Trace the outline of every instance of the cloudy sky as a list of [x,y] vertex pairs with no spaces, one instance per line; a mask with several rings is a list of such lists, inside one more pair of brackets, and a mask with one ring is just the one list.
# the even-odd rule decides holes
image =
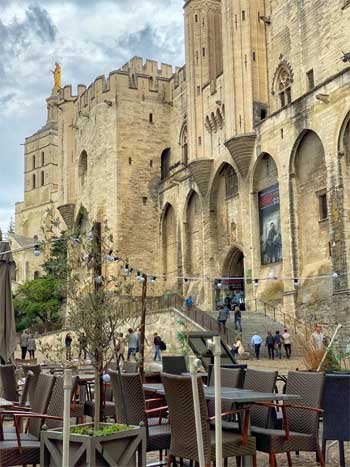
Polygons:
[[114,69],[118,68],[134,55],[155,59],[160,62],[182,65],[184,61],[182,0],[0,0],[0,227],[6,231],[14,211],[15,202],[23,199],[23,144],[25,137],[30,135],[46,122],[46,98],[50,93],[52,85],[51,70],[57,60],[62,65],[62,83],[75,86],[79,83],[88,84],[101,74],[107,74]]

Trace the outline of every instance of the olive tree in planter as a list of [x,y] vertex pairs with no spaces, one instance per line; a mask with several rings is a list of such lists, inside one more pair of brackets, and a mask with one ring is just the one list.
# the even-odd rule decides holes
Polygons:
[[[113,425],[101,423],[99,430],[95,430],[85,425],[72,427],[70,435],[70,442],[69,463],[70,467],[81,466],[93,467],[98,466],[103,466],[144,467],[146,464],[145,454],[146,450],[146,429],[143,427],[137,427],[121,425]],[[41,438],[41,465],[49,465],[52,467],[62,467],[62,452],[63,448],[62,433],[62,429],[52,429],[54,430],[42,431]]]
[[67,250],[66,260],[63,266],[66,279],[66,328],[75,333],[76,337],[84,339],[84,345],[95,371],[95,411],[94,418],[95,430],[99,429],[101,398],[101,380],[104,372],[116,353],[115,337],[117,333],[133,316],[135,309],[128,306],[128,302],[132,300],[132,285],[131,278],[124,273],[123,262],[119,260],[115,248],[113,236],[106,221],[103,224],[90,219],[85,208],[81,207],[78,214],[76,222],[62,235],[59,221],[52,210],[47,214],[43,229],[46,240],[44,244],[48,250],[57,239],[65,238]]

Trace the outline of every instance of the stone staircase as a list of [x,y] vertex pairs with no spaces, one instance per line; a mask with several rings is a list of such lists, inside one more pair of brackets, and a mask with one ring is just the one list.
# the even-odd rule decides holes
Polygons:
[[[284,325],[278,321],[274,321],[271,317],[267,316],[262,312],[242,311],[242,333],[234,330],[234,322],[233,315],[227,322],[227,327],[235,333],[241,334],[242,341],[245,351],[249,352],[253,357],[254,353],[254,350],[250,344],[252,336],[256,333],[260,335],[263,339],[264,342],[268,331],[271,331],[274,335],[276,330],[279,330],[281,334],[283,333]],[[298,346],[293,332],[289,329],[291,335],[292,349],[293,356],[300,356],[301,350]],[[261,347],[261,351],[260,353],[262,357],[268,357],[268,352],[263,343]],[[218,312],[215,311],[210,313],[214,318],[217,318]],[[282,347],[282,355],[284,355],[284,350]],[[229,344],[233,344],[230,341]]]

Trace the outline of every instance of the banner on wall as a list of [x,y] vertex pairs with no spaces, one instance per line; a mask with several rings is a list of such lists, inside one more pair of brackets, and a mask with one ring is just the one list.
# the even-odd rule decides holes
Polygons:
[[280,218],[280,207],[279,186],[276,184],[258,193],[260,231],[261,253],[261,263],[264,265],[282,261],[282,244]]

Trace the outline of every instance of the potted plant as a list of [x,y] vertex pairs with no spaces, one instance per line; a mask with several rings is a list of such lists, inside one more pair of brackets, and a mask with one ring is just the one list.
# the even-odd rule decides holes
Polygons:
[[[65,234],[67,245],[66,273],[67,281],[66,292],[67,298],[66,329],[74,333],[78,340],[83,336],[85,348],[95,372],[94,389],[94,422],[73,427],[70,437],[71,465],[136,465],[134,460],[137,452],[140,465],[142,465],[145,448],[143,427],[101,423],[102,393],[103,376],[112,360],[116,355],[116,333],[133,318],[137,308],[127,306],[131,299],[132,285],[129,274],[125,274],[124,264],[114,252],[113,237],[106,222],[102,225],[88,219],[86,210],[81,209],[78,220],[70,232]],[[62,453],[63,435],[62,428],[43,432],[42,440],[44,456],[50,456],[50,463],[43,459],[43,465],[62,465]]]
[[[70,435],[69,467],[82,466],[90,467],[101,466],[114,466],[133,467],[137,466],[142,467],[146,465],[145,453],[146,451],[146,431],[144,427],[129,426],[116,424],[110,424],[100,423],[98,430],[94,430],[93,424],[77,425],[71,428]],[[58,467],[62,467],[62,456],[63,444],[62,429],[54,429],[41,432],[41,455],[40,464],[44,466]]]

